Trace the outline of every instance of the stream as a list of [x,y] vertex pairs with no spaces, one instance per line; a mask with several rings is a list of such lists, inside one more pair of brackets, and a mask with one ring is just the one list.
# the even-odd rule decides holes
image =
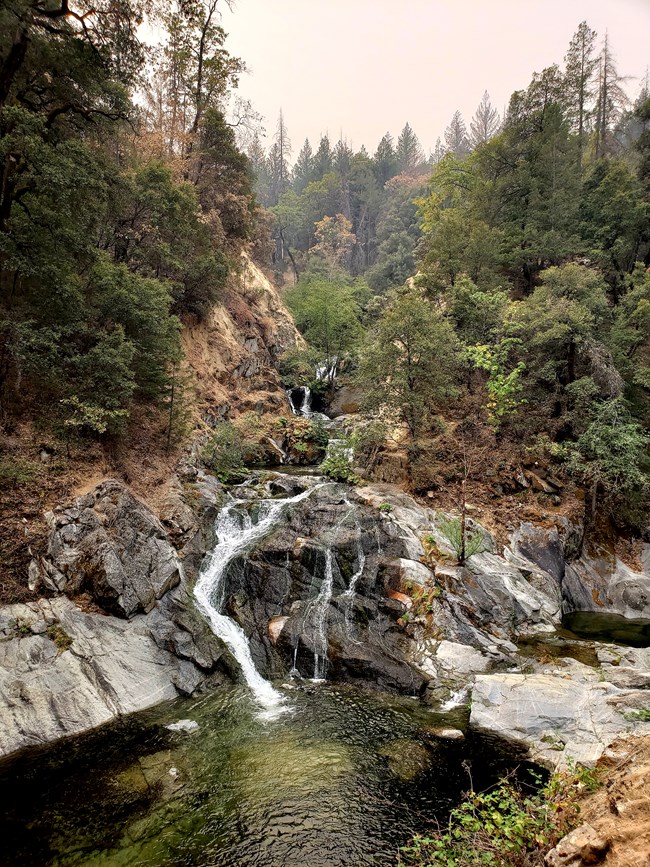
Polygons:
[[[415,829],[422,830],[443,819],[469,785],[468,769],[475,785],[486,785],[512,764],[513,757],[469,735],[466,741],[444,740],[431,735],[432,725],[466,726],[466,708],[442,716],[411,699],[363,692],[353,687],[330,684],[308,685],[303,688],[280,688],[291,702],[291,710],[272,719],[262,719],[246,685],[226,687],[201,698],[175,701],[85,736],[54,745],[41,755],[15,760],[0,776],[3,791],[12,793],[0,822],[4,866],[35,865],[114,867],[141,865],[222,865],[232,867],[326,867],[394,864],[397,849]],[[171,731],[165,727],[181,719],[191,720],[199,726],[191,732]]]

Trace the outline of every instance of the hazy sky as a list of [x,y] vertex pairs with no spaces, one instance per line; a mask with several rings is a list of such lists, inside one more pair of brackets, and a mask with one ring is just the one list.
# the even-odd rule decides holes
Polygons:
[[372,154],[386,130],[396,136],[408,120],[428,153],[458,108],[468,124],[485,89],[501,111],[513,91],[527,86],[532,73],[561,60],[579,23],[584,19],[602,36],[608,31],[621,74],[633,76],[627,87],[634,98],[650,61],[650,0],[237,0],[231,13],[223,2],[223,26],[230,35],[226,44],[231,53],[245,60],[250,70],[241,80],[239,91],[263,116],[269,142],[281,106],[296,155],[307,135],[315,146],[324,131],[335,141],[341,133],[355,149],[364,144]]

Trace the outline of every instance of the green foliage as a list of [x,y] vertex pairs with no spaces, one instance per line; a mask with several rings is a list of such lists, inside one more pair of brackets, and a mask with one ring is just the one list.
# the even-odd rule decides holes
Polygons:
[[414,288],[394,294],[376,326],[368,336],[362,350],[358,380],[366,388],[365,409],[389,411],[405,424],[414,441],[437,403],[454,392],[454,379],[458,363],[458,344],[451,325],[426,301],[418,290]]
[[201,452],[201,459],[204,465],[223,483],[235,483],[242,480],[246,472],[244,461],[246,447],[242,433],[232,424],[227,422],[217,424]]
[[286,293],[286,301],[296,321],[298,327],[312,347],[318,351],[323,362],[330,368],[334,361],[353,349],[360,337],[360,310],[356,300],[354,287],[344,283],[331,282],[316,275],[309,274],[302,276],[296,285]]
[[393,510],[393,505],[389,503],[385,502],[380,504],[379,509],[380,513],[390,514]]
[[[137,34],[149,4],[100,1],[93,9],[92,24],[68,3],[55,10],[33,0],[23,0],[0,12],[0,54],[8,60],[0,84],[0,169],[4,179],[0,199],[0,411],[20,411],[22,405],[43,407],[41,422],[95,436],[116,435],[125,430],[134,401],[165,403],[181,356],[177,312],[204,316],[224,288],[229,271],[228,243],[249,238],[252,206],[248,161],[235,145],[234,133],[218,108],[242,65],[223,49],[225,34],[202,3],[171,7],[160,17],[167,30],[155,67],[143,68],[147,58]],[[136,109],[130,94],[149,77],[157,97]],[[192,34],[202,36],[196,52]]]
[[463,803],[451,813],[447,827],[426,835],[417,835],[405,846],[400,849],[399,867],[527,867],[534,858],[539,859],[579,822],[580,808],[578,802],[581,791],[585,788],[592,789],[597,783],[592,773],[575,767],[555,774],[541,787],[539,776],[533,775],[538,791],[527,790],[506,779],[493,790],[481,793],[470,792]]
[[326,457],[324,461],[320,464],[320,469],[322,473],[335,481],[356,484],[359,480],[358,476],[353,472],[352,465],[352,461],[354,442],[353,437],[343,437],[340,439],[330,441]]
[[631,721],[637,721],[650,722],[650,709],[643,709],[635,711],[631,711],[624,714],[625,719]]
[[32,481],[38,475],[41,468],[39,464],[28,460],[11,458],[13,459],[0,459],[0,482],[7,484],[11,484],[11,487],[15,489]]
[[488,396],[487,410],[489,422],[495,429],[499,428],[504,418],[514,413],[526,400],[518,397],[522,390],[521,376],[527,366],[521,361],[513,366],[508,362],[512,348],[522,343],[516,338],[503,338],[496,346],[480,345],[467,347],[466,352],[475,367],[488,373],[488,379],[486,385]]
[[648,449],[650,438],[640,425],[631,418],[629,411],[621,399],[617,398],[593,405],[586,427],[575,442],[555,446],[555,453],[566,460],[568,470],[587,485],[592,492],[592,502],[594,506],[598,497],[602,495],[611,506],[622,500],[630,505],[641,503],[648,489]]
[[68,650],[73,643],[73,640],[60,624],[55,624],[47,628],[46,635],[54,642],[60,654]]
[[448,541],[459,562],[463,563],[467,559],[486,550],[486,540],[484,532],[478,527],[474,528],[464,525],[461,518],[452,517],[442,519],[439,526],[440,530]]

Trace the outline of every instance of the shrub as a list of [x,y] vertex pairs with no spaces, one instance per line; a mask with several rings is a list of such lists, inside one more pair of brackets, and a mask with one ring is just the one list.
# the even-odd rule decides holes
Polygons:
[[540,787],[541,779],[537,774],[532,777],[539,790],[526,789],[506,779],[491,791],[480,793],[470,792],[464,802],[451,813],[447,827],[426,835],[417,835],[405,846],[400,849],[399,867],[525,867],[533,863],[542,863],[543,853],[552,847],[577,824],[580,811],[578,800],[583,788],[593,790],[599,784],[594,772],[571,765],[568,770],[554,774],[545,785]]
[[440,529],[449,542],[459,562],[463,562],[473,555],[480,553],[486,550],[486,545],[484,535],[480,528],[473,529],[463,524],[460,518],[451,518],[440,521]]
[[232,483],[242,479],[246,472],[244,464],[245,445],[242,433],[233,425],[227,422],[222,422],[216,426],[210,438],[202,449],[201,458],[204,465],[213,472],[218,479],[225,483]]
[[351,437],[343,437],[345,438],[330,441],[327,455],[320,467],[321,471],[327,476],[335,481],[356,484],[359,480],[358,476],[353,472],[352,465],[353,446]]

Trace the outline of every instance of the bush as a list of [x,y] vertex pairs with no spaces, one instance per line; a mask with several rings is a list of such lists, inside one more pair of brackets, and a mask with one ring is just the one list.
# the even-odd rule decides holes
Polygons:
[[345,437],[340,439],[331,441],[329,446],[327,455],[320,467],[321,471],[327,476],[335,481],[356,484],[359,480],[358,476],[354,473],[352,468],[353,442],[351,437]]
[[399,867],[526,867],[534,863],[542,863],[543,854],[578,824],[580,809],[578,802],[581,791],[585,788],[592,790],[599,785],[594,772],[572,766],[566,771],[554,774],[545,785],[540,788],[541,777],[534,775],[532,780],[539,789],[535,792],[531,786],[526,789],[506,779],[491,791],[480,793],[470,792],[464,802],[450,814],[448,826],[429,835],[417,835],[405,846],[400,849]]
[[227,422],[223,422],[216,426],[210,438],[202,449],[201,456],[202,463],[223,483],[231,483],[239,481],[245,476],[244,456],[246,448],[243,435],[235,426]]
[[486,544],[483,532],[480,528],[474,529],[470,528],[466,525],[463,532],[462,522],[460,518],[443,519],[440,523],[440,529],[449,542],[459,562],[463,562],[475,554],[482,553],[486,548]]

